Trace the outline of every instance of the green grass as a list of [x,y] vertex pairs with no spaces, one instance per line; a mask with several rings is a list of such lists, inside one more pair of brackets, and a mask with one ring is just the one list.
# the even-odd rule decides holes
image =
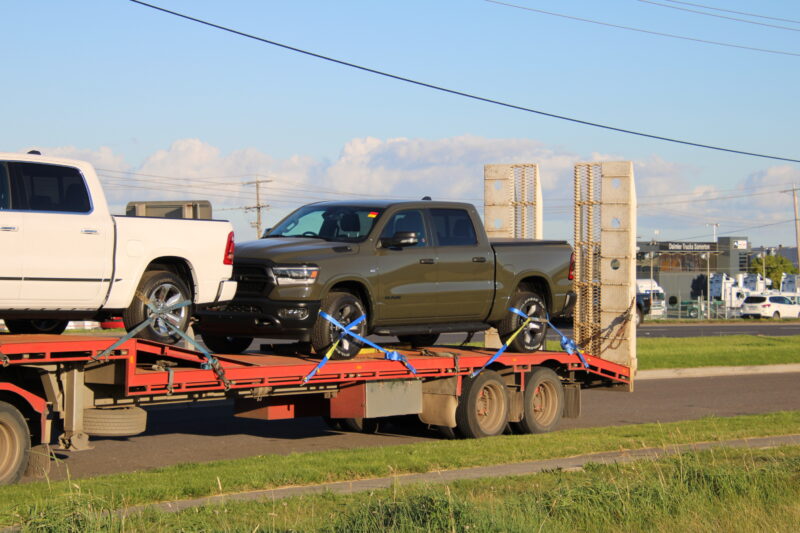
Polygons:
[[[637,357],[639,370],[670,368],[690,368],[710,366],[738,366],[800,363],[800,336],[783,336],[779,337],[742,335],[726,335],[717,337],[660,338],[637,337]],[[558,341],[548,341],[547,350],[561,351]]]
[[762,415],[706,419],[665,424],[651,424],[570,430],[540,435],[503,436],[489,439],[426,442],[400,446],[333,450],[284,456],[272,455],[207,463],[179,465],[147,471],[52,483],[40,482],[0,488],[0,524],[18,521],[20,513],[28,509],[59,509],[78,497],[114,508],[143,503],[199,497],[219,493],[377,477],[570,456],[587,453],[737,438],[800,433],[800,410]]
[[347,495],[322,494],[277,501],[267,500],[200,507],[173,514],[149,510],[123,518],[104,512],[112,509],[105,500],[78,494],[54,507],[25,507],[18,515],[24,530],[75,531],[289,531],[350,532],[523,532],[538,531],[559,532],[586,531],[598,532],[637,531],[659,532],[756,531],[795,532],[800,517],[800,446],[763,450],[721,449],[623,465],[590,465],[578,472],[553,471],[530,476],[462,481],[444,485],[415,485]]

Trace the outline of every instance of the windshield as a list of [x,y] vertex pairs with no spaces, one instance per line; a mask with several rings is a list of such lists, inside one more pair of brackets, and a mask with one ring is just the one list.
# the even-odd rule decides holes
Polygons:
[[298,209],[283,220],[264,237],[294,237],[317,238],[330,241],[349,242],[359,242],[366,239],[374,224],[382,212],[382,209],[335,205],[310,205]]

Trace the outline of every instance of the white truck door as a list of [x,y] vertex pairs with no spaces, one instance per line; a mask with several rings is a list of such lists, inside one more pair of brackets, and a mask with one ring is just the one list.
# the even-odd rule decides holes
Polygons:
[[104,210],[95,213],[85,180],[77,167],[35,163],[9,163],[12,187],[23,189],[28,206],[23,213],[22,226],[24,234],[22,260],[23,279],[20,298],[33,309],[80,309],[100,307],[111,280],[113,255],[113,222]]
[[19,299],[22,275],[21,245],[22,247],[21,226],[22,213],[12,211],[11,192],[7,169],[5,163],[0,163],[0,304],[5,308],[15,305]]

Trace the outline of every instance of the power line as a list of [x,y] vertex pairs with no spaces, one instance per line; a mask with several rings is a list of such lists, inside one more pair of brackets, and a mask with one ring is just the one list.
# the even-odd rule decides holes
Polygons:
[[[762,228],[785,224],[790,222],[794,222],[794,218],[790,219],[784,220],[778,222],[765,224],[761,225],[747,226],[739,228],[735,230],[724,232],[718,233],[718,235],[728,235],[738,233],[745,230]],[[706,234],[699,235],[677,239],[676,240],[682,241],[709,236],[707,232]]]
[[459,91],[370,68],[319,54],[263,38],[173,11],[138,0],[128,0],[134,3],[200,24],[243,37],[334,63],[385,77],[446,93],[491,104],[583,125],[657,140],[701,148],[755,157],[799,163],[800,159],[768,155],[681,140],[602,124],[551,113]]
[[[514,4],[503,2],[496,0],[483,0],[487,2],[504,6],[567,19],[620,29],[653,35],[696,42],[726,47],[729,47],[765,53],[784,55],[800,57],[800,53],[778,50],[766,49],[735,44],[708,40],[649,30],[603,22],[591,19],[582,18],[559,13],[551,12]],[[138,2],[138,0],[132,0],[131,1]]]
[[640,2],[676,10],[718,18],[762,26],[791,31],[800,32],[800,28],[795,28],[759,22],[722,15],[715,14],[676,6],[672,6],[649,0],[637,0]]
[[731,10],[693,3],[676,0],[665,0],[668,2],[702,8],[712,10],[748,16],[770,20],[773,20],[787,22],[800,24],[800,21],[791,19],[782,18],[767,16],[751,13]]

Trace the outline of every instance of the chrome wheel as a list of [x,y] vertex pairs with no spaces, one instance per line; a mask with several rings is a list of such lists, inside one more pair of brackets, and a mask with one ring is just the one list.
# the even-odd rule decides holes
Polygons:
[[[166,282],[155,287],[147,296],[147,300],[155,309],[158,313],[162,313],[170,307],[185,300],[186,296],[181,291],[174,283]],[[180,329],[182,324],[187,320],[187,307],[180,307],[164,314],[155,320],[151,327],[159,336],[169,336],[173,331],[167,326],[167,322]],[[153,314],[148,306],[146,313],[146,318],[148,318]]]

